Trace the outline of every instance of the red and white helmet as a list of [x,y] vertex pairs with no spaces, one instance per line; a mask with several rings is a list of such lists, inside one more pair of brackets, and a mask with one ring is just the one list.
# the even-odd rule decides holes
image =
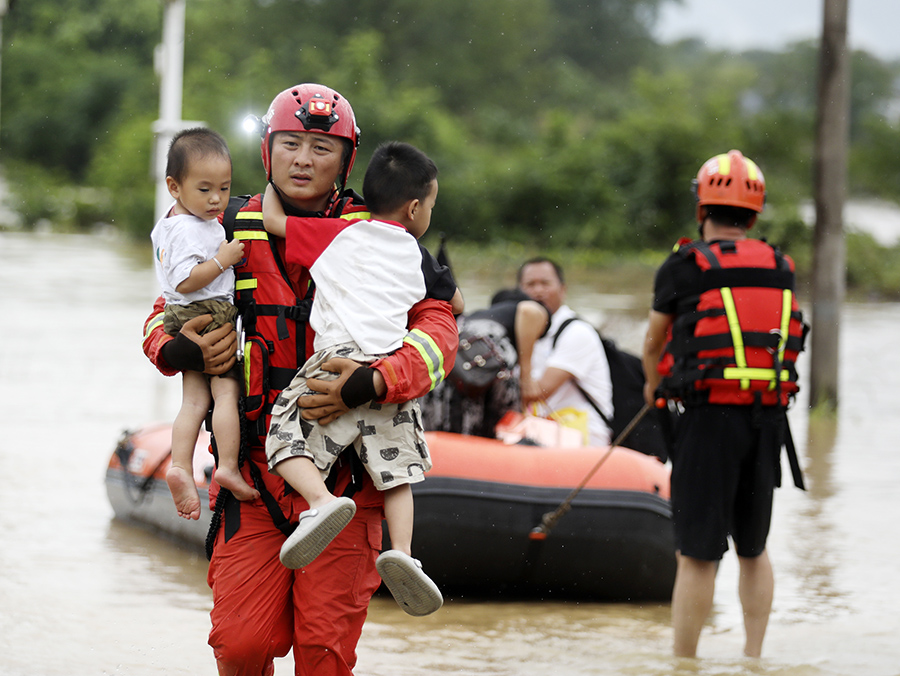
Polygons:
[[283,131],[314,132],[348,139],[351,144],[351,152],[340,179],[342,188],[345,185],[356,156],[360,135],[352,108],[347,100],[334,90],[320,84],[306,83],[286,89],[274,98],[266,114],[260,122],[261,144],[261,156],[267,176],[267,180],[271,180],[271,146],[273,133]]
[[727,205],[749,209],[758,213],[763,211],[766,196],[765,181],[762,173],[757,165],[738,150],[732,150],[725,154],[717,155],[704,163],[693,182],[693,187],[698,209],[698,221],[703,221],[705,216],[703,208],[706,205]]

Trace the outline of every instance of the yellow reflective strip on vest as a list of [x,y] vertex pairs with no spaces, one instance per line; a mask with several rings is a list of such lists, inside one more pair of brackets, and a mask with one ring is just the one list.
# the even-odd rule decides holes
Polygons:
[[[745,349],[740,325],[731,289],[723,286],[720,290],[728,324],[734,347],[734,354],[736,366],[740,369],[745,369],[747,365]],[[741,383],[741,389],[749,389],[750,385],[749,379],[743,379]]]
[[781,333],[781,339],[778,346],[779,361],[780,363],[783,359],[789,334],[792,305],[792,291],[784,288],[782,302],[782,312],[780,329]]
[[[745,380],[749,379],[756,380],[764,380],[774,382],[775,374],[774,369],[758,368],[748,367],[744,368],[732,367],[727,367],[723,369],[723,378],[727,380]],[[787,370],[782,369],[780,375],[780,380],[785,381],[789,379],[789,374]]]
[[248,230],[234,230],[234,238],[240,240],[268,240],[268,234],[266,231]]
[[245,396],[250,396],[251,376],[251,365],[252,361],[251,356],[251,352],[254,348],[254,343],[251,341],[246,341],[244,346],[243,363],[245,390]]
[[[785,380],[786,371],[781,366],[783,363],[789,333],[792,304],[792,293],[790,289],[783,289],[780,330],[780,340],[777,348],[778,360],[781,369],[779,376],[781,380]],[[768,388],[773,391],[776,387],[776,382],[774,378]]]
[[445,377],[443,359],[443,355],[431,337],[419,329],[414,329],[406,335],[403,342],[412,345],[418,352],[427,366],[431,381],[431,389],[437,386]]
[[261,211],[240,211],[235,216],[236,220],[262,220],[263,215]]
[[371,219],[371,213],[366,211],[361,211],[359,212],[349,213],[340,215],[339,218],[347,220],[362,219]]
[[251,289],[256,289],[258,285],[258,281],[254,277],[249,279],[241,279],[236,281],[235,285],[235,289],[239,291]]

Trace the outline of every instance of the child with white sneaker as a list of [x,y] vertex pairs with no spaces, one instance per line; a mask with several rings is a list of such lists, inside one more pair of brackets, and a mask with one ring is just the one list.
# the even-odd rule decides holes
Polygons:
[[284,478],[311,506],[300,515],[298,526],[282,547],[280,559],[289,568],[303,568],[318,556],[353,517],[357,507],[351,498],[333,496],[323,482],[341,451],[352,444],[377,488],[384,491],[384,507],[392,548],[379,556],[375,564],[384,582],[402,608],[411,615],[425,615],[436,611],[444,603],[439,590],[411,554],[413,523],[413,498],[410,484],[421,481],[431,465],[417,401],[395,404],[365,403],[325,425],[302,419],[296,400],[309,392],[307,378],[329,379],[336,376],[319,368],[332,357],[344,357],[366,364],[399,348],[407,334],[407,315],[412,305],[426,297],[451,302],[455,314],[463,310],[462,298],[448,268],[440,265],[416,240],[427,231],[438,190],[436,166],[424,153],[406,143],[392,142],[377,147],[365,175],[363,190],[371,219],[332,219],[286,216],[274,185],[269,186],[262,204],[266,231],[287,239],[285,262],[306,267],[317,287],[309,322],[315,333],[314,352],[274,403],[266,448],[270,471]]

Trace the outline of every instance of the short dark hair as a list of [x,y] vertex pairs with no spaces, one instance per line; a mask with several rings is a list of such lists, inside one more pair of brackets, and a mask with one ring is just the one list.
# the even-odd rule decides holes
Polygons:
[[410,200],[426,198],[432,182],[436,179],[438,172],[436,164],[421,151],[410,144],[396,141],[391,141],[379,145],[374,152],[366,171],[363,184],[363,196],[369,211],[374,214],[386,214],[394,211]]
[[565,284],[564,272],[561,266],[557,262],[545,257],[538,256],[525,261],[519,268],[517,274],[517,284],[521,283],[524,268],[529,265],[536,264],[549,263],[554,269],[561,284]]
[[752,219],[758,215],[756,211],[746,208],[729,205],[703,205],[706,210],[706,216],[718,225],[729,226],[735,226],[746,229],[751,226]]
[[519,288],[512,288],[510,289],[502,289],[496,292],[492,297],[490,301],[490,306],[493,306],[499,303],[514,301],[518,302],[521,301],[530,300],[532,299]]
[[188,173],[189,162],[208,156],[219,156],[231,162],[229,150],[226,142],[220,134],[208,128],[198,127],[183,130],[177,133],[171,141],[168,152],[166,170],[166,176],[172,178],[180,184]]

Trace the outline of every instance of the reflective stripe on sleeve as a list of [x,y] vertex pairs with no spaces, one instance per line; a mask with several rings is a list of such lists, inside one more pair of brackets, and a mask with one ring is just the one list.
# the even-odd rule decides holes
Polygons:
[[404,343],[410,344],[416,349],[426,365],[431,381],[431,389],[437,386],[445,377],[443,355],[432,338],[422,331],[418,329],[414,329],[408,333],[404,339]]
[[146,340],[155,329],[163,324],[164,313],[160,311],[160,313],[146,324],[143,340]]

